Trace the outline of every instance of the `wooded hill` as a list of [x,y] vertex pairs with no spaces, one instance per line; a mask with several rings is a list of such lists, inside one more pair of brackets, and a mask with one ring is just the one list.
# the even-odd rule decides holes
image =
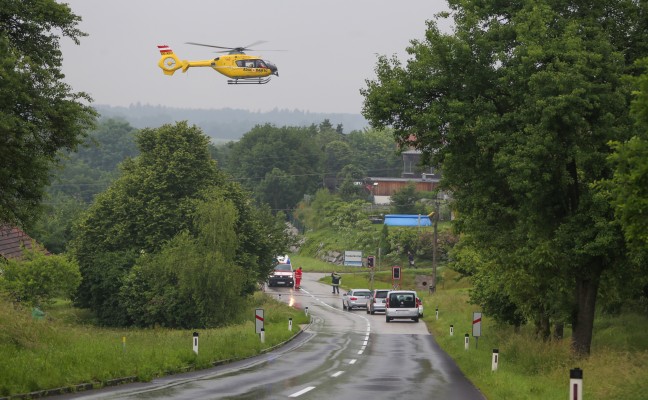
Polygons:
[[136,128],[155,127],[181,120],[185,120],[200,127],[214,142],[237,140],[256,125],[271,124],[279,126],[308,126],[319,123],[328,119],[335,126],[342,126],[347,133],[356,130],[361,130],[369,126],[367,122],[360,114],[326,113],[314,113],[298,110],[281,110],[277,109],[267,112],[254,112],[246,110],[225,108],[226,109],[187,109],[138,104],[127,107],[117,107],[106,105],[94,105],[95,109],[105,118],[123,118]]

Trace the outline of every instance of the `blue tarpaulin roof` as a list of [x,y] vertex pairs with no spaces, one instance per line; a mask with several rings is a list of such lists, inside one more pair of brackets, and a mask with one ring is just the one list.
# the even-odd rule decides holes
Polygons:
[[385,225],[394,226],[431,226],[432,224],[429,217],[426,215],[420,215],[416,214],[412,215],[408,214],[389,214],[385,215],[384,222]]

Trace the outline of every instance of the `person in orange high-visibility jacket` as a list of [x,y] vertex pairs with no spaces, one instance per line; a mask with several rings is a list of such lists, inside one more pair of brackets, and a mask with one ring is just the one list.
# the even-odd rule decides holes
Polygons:
[[295,278],[295,289],[300,289],[300,287],[302,276],[302,269],[300,266],[295,272],[294,274]]

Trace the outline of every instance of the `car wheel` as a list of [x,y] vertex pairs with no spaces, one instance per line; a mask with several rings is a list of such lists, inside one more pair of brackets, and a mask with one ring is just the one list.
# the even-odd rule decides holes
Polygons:
[[371,315],[374,315],[375,314],[375,310],[372,309],[370,312]]
[[346,306],[343,300],[342,304],[343,310],[346,310]]
[[414,320],[414,322],[418,323],[419,322],[419,318],[417,317],[412,319]]
[[386,322],[388,323],[392,320],[390,318],[386,316]]
[[347,311],[352,311],[352,306],[348,305],[347,307]]

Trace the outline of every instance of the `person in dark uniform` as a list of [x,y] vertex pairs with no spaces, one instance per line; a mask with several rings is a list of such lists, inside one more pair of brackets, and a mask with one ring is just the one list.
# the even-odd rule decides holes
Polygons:
[[341,281],[341,276],[334,271],[331,275],[332,281],[332,293],[335,293],[339,294],[339,285]]

